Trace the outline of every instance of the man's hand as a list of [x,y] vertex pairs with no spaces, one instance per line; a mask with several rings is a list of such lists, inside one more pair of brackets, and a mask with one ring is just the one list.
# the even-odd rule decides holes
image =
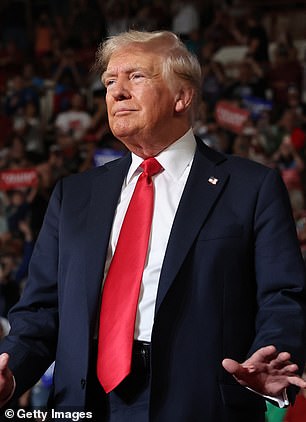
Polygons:
[[9,399],[10,399],[14,389],[15,384],[13,375],[9,368],[8,367],[9,355],[6,353],[4,353],[0,355],[0,407],[1,407],[6,404]]
[[263,395],[274,397],[279,397],[288,386],[293,385],[302,388],[306,388],[306,382],[296,374],[298,366],[290,361],[290,354],[287,352],[278,353],[274,346],[266,346],[256,351],[251,357],[241,364],[234,360],[230,359],[224,359],[222,363],[223,367],[242,385],[248,387],[257,392]]

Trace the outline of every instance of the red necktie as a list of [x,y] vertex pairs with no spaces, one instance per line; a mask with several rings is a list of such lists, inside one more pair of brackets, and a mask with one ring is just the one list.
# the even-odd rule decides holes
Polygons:
[[123,222],[116,247],[103,288],[98,340],[97,375],[102,386],[107,393],[111,391],[130,373],[135,321],[143,270],[145,265],[152,220],[154,196],[154,188],[151,177],[163,169],[155,158],[150,158],[143,161],[141,165],[143,171],[138,179]]

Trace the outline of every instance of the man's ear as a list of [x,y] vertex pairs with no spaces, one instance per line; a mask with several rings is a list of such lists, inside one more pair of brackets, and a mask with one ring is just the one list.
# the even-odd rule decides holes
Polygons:
[[175,99],[175,112],[178,113],[182,113],[186,111],[190,106],[192,102],[194,95],[194,91],[193,87],[183,86],[180,90]]

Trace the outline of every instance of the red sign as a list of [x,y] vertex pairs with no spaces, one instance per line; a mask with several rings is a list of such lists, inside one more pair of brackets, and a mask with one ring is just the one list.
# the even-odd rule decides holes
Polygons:
[[11,169],[9,170],[0,171],[0,190],[12,190],[26,187],[30,187],[37,186],[38,182],[38,178],[37,173],[35,169]]
[[224,101],[220,101],[216,106],[215,113],[217,123],[221,126],[236,133],[240,133],[242,130],[246,121],[249,117],[250,113],[249,111],[238,107],[230,103]]

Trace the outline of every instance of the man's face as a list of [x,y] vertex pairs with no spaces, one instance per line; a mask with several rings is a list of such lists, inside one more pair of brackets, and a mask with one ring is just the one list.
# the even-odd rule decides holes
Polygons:
[[163,149],[174,141],[172,131],[175,121],[175,90],[170,88],[168,83],[163,79],[161,57],[147,50],[136,47],[131,47],[112,54],[107,69],[102,78],[107,90],[106,99],[110,127],[114,135],[135,152],[135,146],[140,145],[156,144],[156,148]]

